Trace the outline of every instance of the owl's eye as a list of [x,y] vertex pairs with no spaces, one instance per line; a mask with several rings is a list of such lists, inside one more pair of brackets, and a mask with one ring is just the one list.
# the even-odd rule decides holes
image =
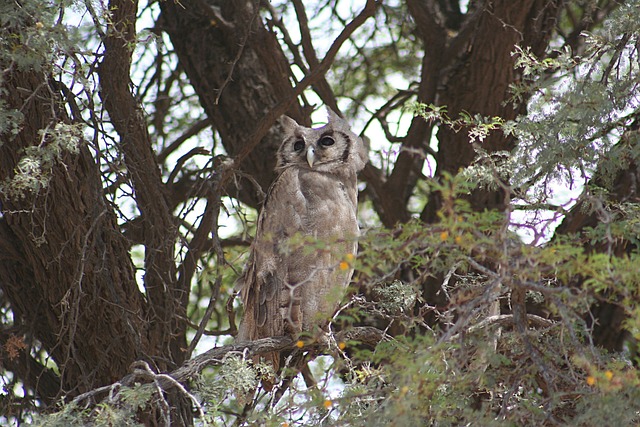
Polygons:
[[319,141],[320,145],[325,146],[325,147],[333,145],[335,142],[331,137],[325,136]]
[[300,140],[299,140],[294,143],[294,149],[296,152],[300,151],[304,149],[305,145],[304,141]]

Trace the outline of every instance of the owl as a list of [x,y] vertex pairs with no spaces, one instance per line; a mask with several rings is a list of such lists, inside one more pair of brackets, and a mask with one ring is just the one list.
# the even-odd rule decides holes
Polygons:
[[[239,281],[244,309],[244,315],[239,328],[237,341],[247,341],[282,335],[296,336],[302,332],[314,334],[326,326],[344,294],[353,272],[347,261],[356,253],[359,230],[357,219],[357,174],[367,162],[367,153],[362,140],[350,130],[349,124],[329,109],[327,125],[316,129],[300,126],[291,118],[284,116],[280,119],[286,135],[277,153],[276,177],[269,189],[258,219],[257,228],[247,267]],[[280,354],[271,354],[264,357],[277,371],[280,364]]]

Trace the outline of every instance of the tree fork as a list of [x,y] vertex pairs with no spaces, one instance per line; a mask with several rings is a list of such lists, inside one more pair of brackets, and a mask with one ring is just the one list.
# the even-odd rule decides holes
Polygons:
[[[140,349],[147,347],[142,318],[144,302],[137,288],[134,270],[128,254],[128,246],[122,237],[114,214],[103,195],[98,166],[91,155],[86,142],[79,137],[77,150],[63,150],[42,172],[47,181],[46,185],[26,189],[23,195],[1,194],[0,243],[0,273],[3,297],[8,299],[15,321],[27,344],[39,343],[33,351],[45,350],[57,366],[57,371],[46,369],[25,350],[15,362],[23,370],[28,370],[30,374],[22,379],[47,403],[52,403],[62,394],[72,396],[111,382],[126,372],[128,365],[141,356]],[[3,133],[0,149],[0,180],[7,182],[15,177],[26,150],[39,145],[39,154],[56,142],[53,134],[48,133],[59,125],[70,125],[70,121],[62,107],[62,102],[45,64],[41,70],[4,63],[1,68],[9,71],[3,76],[7,107],[22,112],[23,120],[18,134]],[[2,28],[3,35],[19,33],[35,23],[24,17],[19,28]],[[20,14],[20,7],[16,6],[15,13]]]

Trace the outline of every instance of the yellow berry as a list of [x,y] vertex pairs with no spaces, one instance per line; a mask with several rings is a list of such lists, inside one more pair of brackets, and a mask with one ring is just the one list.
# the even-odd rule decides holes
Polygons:
[[304,342],[302,340],[298,340],[296,343],[296,346],[299,348],[303,348],[304,346]]
[[341,263],[340,261],[339,267],[341,270],[345,270],[349,269],[349,264],[347,262],[343,261]]
[[440,233],[440,237],[441,241],[443,241],[447,240],[448,236],[448,232],[446,231],[444,231]]
[[591,386],[595,385],[596,381],[596,379],[592,376],[588,376],[586,379],[587,384],[590,386]]
[[608,370],[605,373],[605,377],[610,381],[613,377],[613,372]]
[[340,342],[339,341],[338,346],[340,350],[344,350],[346,347],[346,343],[342,342]]
[[324,401],[323,406],[326,408],[328,408],[332,406],[332,401],[327,399],[327,400]]

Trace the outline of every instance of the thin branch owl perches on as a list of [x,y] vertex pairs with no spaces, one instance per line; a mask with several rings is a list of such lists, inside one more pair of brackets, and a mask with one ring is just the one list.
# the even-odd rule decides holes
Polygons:
[[[347,122],[328,108],[329,121],[325,126],[315,129],[303,127],[285,115],[280,120],[285,132],[285,137],[279,149],[276,170],[278,174],[268,191],[264,204],[258,219],[257,230],[247,267],[240,279],[241,293],[245,311],[239,329],[237,342],[284,335],[295,336],[303,332],[314,334],[319,329],[324,328],[337,308],[353,273],[352,267],[345,268],[343,261],[356,253],[359,230],[357,219],[357,174],[367,162],[367,152],[361,138],[352,132]],[[264,357],[277,371],[281,365],[280,354],[273,353]]]

